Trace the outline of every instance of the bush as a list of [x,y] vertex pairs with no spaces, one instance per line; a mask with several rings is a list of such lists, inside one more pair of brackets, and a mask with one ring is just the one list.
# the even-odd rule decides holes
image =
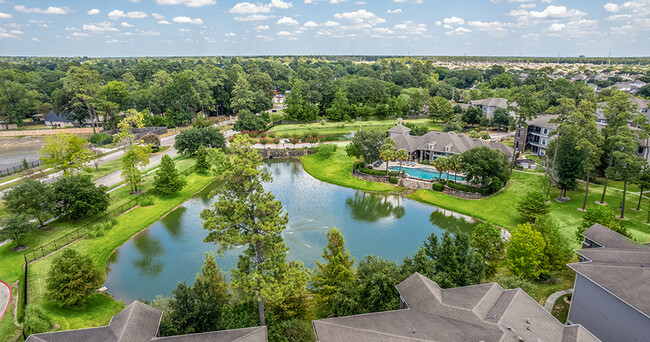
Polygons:
[[394,177],[390,177],[389,180],[390,183],[392,184],[396,184],[398,183],[398,179]]
[[23,325],[23,329],[26,337],[32,334],[44,333],[51,330],[51,320],[40,308],[34,305],[28,305],[25,311],[25,316]]
[[426,159],[422,161],[422,164],[427,165],[429,165],[430,164],[429,160]]
[[112,142],[112,136],[108,134],[104,133],[93,133],[88,140],[92,143],[98,146],[100,146],[108,144]]
[[66,248],[61,252],[53,260],[46,280],[46,284],[49,298],[61,306],[69,307],[83,305],[104,282],[104,275],[95,266],[89,256],[82,255],[70,248]]
[[473,193],[478,193],[484,196],[487,196],[491,194],[491,189],[483,187],[475,187],[450,181],[446,185],[451,188],[456,190]]
[[534,222],[538,217],[546,215],[550,212],[550,204],[546,203],[546,198],[545,194],[541,191],[531,191],[518,201],[517,210],[524,219],[529,222]]
[[327,159],[331,157],[333,153],[335,153],[337,149],[337,145],[333,144],[325,144],[318,147],[318,153],[317,151],[318,156],[322,158],[323,159]]
[[284,321],[270,326],[268,340],[272,342],[311,342],[316,340],[314,333],[312,323],[298,319],[292,319],[290,320]]
[[160,139],[158,135],[153,133],[148,133],[142,137],[142,141],[146,144],[150,145],[155,149],[159,149],[159,148],[161,144]]
[[145,207],[150,206],[154,204],[154,200],[153,197],[149,196],[144,196],[139,200],[139,204],[141,207]]
[[[362,173],[378,176],[385,176],[387,175],[385,170],[375,170],[367,168],[361,167],[357,169]],[[389,176],[396,177],[398,176],[398,172],[396,171],[389,171],[388,174]]]
[[443,185],[439,183],[433,183],[432,185],[432,189],[435,191],[442,192],[444,189],[444,185]]
[[439,183],[443,185],[446,185],[447,183],[446,179],[440,179]]

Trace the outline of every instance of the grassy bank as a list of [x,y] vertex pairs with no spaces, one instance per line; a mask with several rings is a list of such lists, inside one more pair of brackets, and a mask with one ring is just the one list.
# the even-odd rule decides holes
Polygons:
[[[396,120],[391,119],[389,120],[354,121],[354,123],[342,122],[313,123],[303,124],[298,124],[278,125],[269,130],[269,132],[281,135],[295,135],[302,134],[313,131],[323,135],[345,134],[360,130],[376,130],[385,131],[396,125]],[[442,131],[442,125],[429,119],[415,119],[413,120],[404,120],[405,123],[409,123],[426,126],[430,131]]]

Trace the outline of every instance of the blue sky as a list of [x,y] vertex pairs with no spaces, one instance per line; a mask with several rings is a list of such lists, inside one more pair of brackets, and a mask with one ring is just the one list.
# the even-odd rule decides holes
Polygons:
[[0,55],[73,56],[122,56],[308,54],[407,55],[446,55],[575,56],[583,54],[591,56],[632,56],[650,56],[650,0],[615,2],[591,0],[383,0],[268,0],[247,2],[219,0],[0,0]]

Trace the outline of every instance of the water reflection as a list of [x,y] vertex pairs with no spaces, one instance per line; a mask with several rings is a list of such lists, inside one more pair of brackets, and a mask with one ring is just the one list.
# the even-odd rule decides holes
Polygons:
[[444,229],[455,235],[463,234],[469,236],[472,232],[477,224],[472,218],[467,216],[443,209],[439,208],[430,214],[429,221],[434,225],[446,228]]
[[133,239],[133,247],[138,251],[137,256],[135,260],[133,260],[133,264],[138,271],[140,275],[145,276],[150,278],[154,278],[162,272],[164,265],[159,257],[164,253],[165,249],[161,242],[151,234],[149,230],[145,230]]
[[371,222],[377,222],[383,219],[393,217],[400,220],[405,214],[405,208],[400,206],[398,200],[400,196],[389,196],[372,193],[365,193],[358,190],[353,196],[346,199],[346,205],[350,210],[353,219],[360,221]]
[[183,226],[180,222],[180,217],[186,212],[187,208],[185,207],[180,207],[167,215],[172,217],[167,220],[162,220],[161,222],[165,229],[168,233],[170,237],[177,241],[181,241],[183,237]]

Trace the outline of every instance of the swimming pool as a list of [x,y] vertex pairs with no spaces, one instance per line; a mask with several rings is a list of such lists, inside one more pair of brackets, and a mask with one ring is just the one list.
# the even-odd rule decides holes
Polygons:
[[[412,168],[402,167],[402,171],[404,171],[407,175],[418,178],[425,179],[438,179],[440,174],[439,172],[432,168]],[[451,174],[449,176],[449,180],[453,180],[461,182],[465,180],[463,176],[455,176]],[[399,171],[399,166],[393,166],[388,169],[395,171]],[[447,173],[443,172],[441,176],[442,180],[447,178]]]

